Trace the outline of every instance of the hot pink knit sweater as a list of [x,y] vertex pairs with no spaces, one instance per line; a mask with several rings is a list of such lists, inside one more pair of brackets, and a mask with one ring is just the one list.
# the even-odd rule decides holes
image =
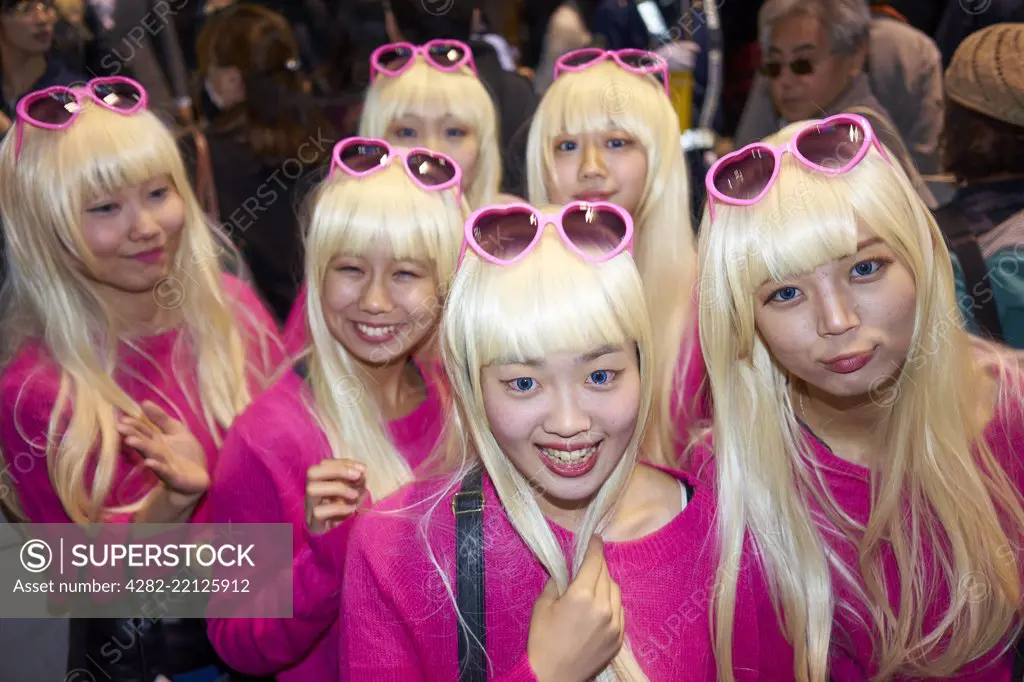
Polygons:
[[[0,382],[0,443],[24,513],[33,523],[62,523],[70,520],[50,480],[45,451],[33,444],[46,443],[47,427],[60,385],[60,371],[44,346],[38,340],[26,343],[4,370]],[[113,379],[136,401],[151,400],[176,418],[184,422],[203,447],[211,472],[217,464],[218,449],[200,411],[191,407],[199,405],[196,370],[179,328],[133,341],[135,349],[122,344],[119,348],[119,365]],[[250,288],[234,277],[224,275],[223,280],[225,292],[234,303],[248,349],[248,362],[264,376],[271,376],[283,360],[282,344],[272,317]],[[138,500],[159,482],[155,475],[140,466],[141,456],[126,448],[118,460],[106,507],[127,505]],[[209,522],[209,496],[205,496],[197,506],[190,521],[200,523]],[[133,514],[119,514],[106,517],[106,522],[131,522]],[[254,378],[249,387],[254,395],[263,389]],[[87,478],[91,481],[96,463],[93,459],[87,467]]]
[[[457,680],[457,627],[454,605],[420,535],[420,521],[434,499],[441,497],[430,519],[428,538],[437,561],[455,585],[455,524],[451,503],[454,492],[435,480],[416,484],[378,505],[373,512],[360,517],[353,528],[346,562],[340,637],[340,672],[342,681],[415,682]],[[636,541],[606,544],[604,553],[613,579],[619,584],[627,617],[626,630],[634,655],[652,682],[713,682],[716,678],[708,610],[714,590],[713,494],[700,486],[684,511],[662,528]],[[532,607],[548,576],[509,522],[490,482],[485,477],[486,648],[493,669],[489,679],[505,682],[535,680],[526,653]],[[751,580],[752,571],[743,570],[739,579],[735,634],[735,669],[738,680],[792,680],[792,653],[782,636],[764,586]],[[571,532],[550,524],[568,557],[573,540]]]
[[[330,681],[337,676],[336,636],[328,635],[338,617],[341,574],[350,521],[318,536],[308,534],[305,515],[305,489],[307,469],[333,455],[326,437],[308,410],[309,392],[297,374],[291,372],[254,402],[233,426],[223,448],[211,495],[215,523],[291,523],[293,533],[292,619],[209,619],[207,631],[216,650],[229,665],[249,675],[276,675],[279,681]],[[394,442],[414,470],[428,457],[439,437],[443,421],[441,400],[435,383],[428,381],[428,398],[412,413],[387,425]]]

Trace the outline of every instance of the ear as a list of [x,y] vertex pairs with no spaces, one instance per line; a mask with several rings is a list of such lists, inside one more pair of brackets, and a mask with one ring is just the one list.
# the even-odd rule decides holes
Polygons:
[[849,74],[853,77],[865,72],[867,55],[867,44],[865,40],[848,58],[849,62]]

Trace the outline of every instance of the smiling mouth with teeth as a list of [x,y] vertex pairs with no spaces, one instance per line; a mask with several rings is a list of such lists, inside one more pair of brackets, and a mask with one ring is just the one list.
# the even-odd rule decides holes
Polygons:
[[354,323],[354,325],[359,332],[369,337],[382,338],[388,337],[393,335],[397,332],[401,325],[381,326],[370,326],[359,323]]
[[548,448],[538,447],[542,454],[563,463],[570,464],[578,463],[583,461],[594,454],[598,451],[599,444],[581,449],[571,451],[567,451]]

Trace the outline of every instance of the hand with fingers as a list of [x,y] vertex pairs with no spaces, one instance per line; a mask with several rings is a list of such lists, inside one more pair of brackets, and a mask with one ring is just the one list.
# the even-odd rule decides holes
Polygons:
[[619,587],[611,578],[604,557],[602,540],[596,534],[591,539],[579,572],[564,594],[558,595],[554,580],[549,580],[534,605],[528,637],[528,659],[538,682],[586,682],[603,670],[618,652],[624,642],[624,614]]
[[309,468],[307,474],[306,497],[306,508],[307,526],[312,534],[321,534],[333,528],[354,514],[366,498],[367,492],[364,464],[348,459],[337,459],[329,458]]
[[119,420],[118,429],[124,444],[138,451],[144,459],[144,465],[160,479],[171,494],[171,499],[177,506],[185,506],[195,503],[209,488],[210,480],[205,453],[200,443],[184,424],[168,415],[164,410],[151,401],[145,401],[141,404],[142,418],[124,416]]

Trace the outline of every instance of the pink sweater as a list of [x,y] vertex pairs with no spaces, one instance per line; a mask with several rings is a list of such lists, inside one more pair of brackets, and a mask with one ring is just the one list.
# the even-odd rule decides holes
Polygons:
[[[336,636],[326,636],[338,617],[340,582],[347,535],[352,524],[347,522],[320,536],[309,536],[305,515],[305,486],[307,469],[333,455],[326,437],[305,406],[309,396],[299,376],[291,372],[265,393],[236,421],[225,442],[211,495],[215,523],[291,523],[293,530],[293,617],[280,619],[209,619],[207,631],[216,650],[229,665],[249,675],[276,675],[281,682],[335,680],[337,668]],[[388,423],[392,439],[414,469],[425,461],[439,438],[443,421],[440,395],[435,384],[428,382],[428,398],[408,416]]]
[[[457,625],[455,608],[420,536],[420,520],[447,483],[435,481],[416,483],[375,508],[401,511],[390,514],[371,513],[361,517],[352,529],[346,565],[340,629],[341,680],[345,681],[410,682],[457,680]],[[710,489],[699,487],[686,509],[662,528],[636,541],[606,544],[604,553],[613,579],[619,584],[627,616],[626,630],[634,655],[652,682],[714,682],[716,675],[709,623],[709,606],[714,590],[713,496]],[[533,606],[548,576],[508,521],[490,481],[485,476],[486,646],[493,669],[490,679],[505,682],[536,680],[527,657],[527,640]],[[750,581],[752,572],[743,569],[738,582],[735,657],[737,680],[792,680],[792,653],[782,636],[764,586]],[[433,512],[428,534],[436,559],[455,585],[455,522],[451,510],[452,490],[443,495]],[[573,540],[571,532],[550,524],[568,558]]]
[[[813,446],[819,469],[824,475],[824,481],[842,509],[861,524],[865,524],[870,514],[871,487],[869,470],[841,459],[811,433],[807,431],[809,441]],[[872,653],[872,639],[868,630],[845,609],[837,609],[832,649],[832,675],[834,682],[861,682],[877,669]],[[1020,405],[1002,406],[985,432],[987,442],[1020,490],[1024,490],[1024,467],[1020,458],[1024,452],[1024,414]],[[963,668],[958,676],[948,679],[960,682],[1010,682],[1014,654],[1010,653],[1000,658],[994,665],[992,656]],[[941,581],[936,581],[931,602],[924,623],[926,633],[936,626],[949,603],[950,595],[948,587]],[[883,557],[883,565],[893,606],[897,606],[900,590],[897,567],[890,553]],[[870,622],[867,610],[857,602],[851,590],[836,576],[832,576],[837,599],[854,605],[860,617]],[[829,545],[848,566],[858,566],[857,550],[849,543],[832,540]],[[927,553],[921,565],[930,565],[932,559]]]
[[[31,443],[45,443],[48,424],[60,383],[60,370],[40,341],[30,341],[22,347],[0,377],[0,443],[24,513],[33,523],[62,523],[71,521],[50,481],[45,451]],[[187,425],[202,445],[211,471],[217,465],[218,449],[201,413],[190,406],[200,404],[194,368],[177,377],[170,367],[193,367],[186,343],[179,343],[180,328],[163,333],[135,340],[139,352],[122,344],[115,380],[136,401],[150,400]],[[266,376],[271,376],[283,359],[282,346],[272,317],[249,287],[229,275],[223,275],[224,290],[240,309],[238,315],[248,347],[248,362]],[[111,491],[106,500],[107,508],[135,502],[159,482],[155,475],[139,466],[140,455],[125,449],[118,462]],[[191,520],[198,523],[209,522],[209,499],[207,495],[198,504]],[[108,517],[107,522],[132,522],[132,514],[119,514]],[[254,378],[250,383],[253,394],[258,394],[262,388]],[[87,470],[88,480],[93,476],[96,463],[94,459]]]
[[[846,608],[836,608],[832,637],[831,682],[864,682],[878,669],[872,651],[872,634],[863,624],[871,622],[868,610],[859,603],[853,592],[835,572],[832,577],[836,602],[852,605],[856,612],[856,617]],[[866,524],[871,510],[871,486],[869,469],[840,459],[805,426],[805,434],[812,447],[818,470],[829,491],[843,511],[862,524]],[[1024,421],[1020,404],[1002,405],[985,432],[988,443],[1020,490],[1024,491]],[[993,664],[993,657],[987,657],[962,669],[958,676],[945,679],[960,682],[1010,682],[1013,656],[1011,651]],[[856,567],[860,564],[856,549],[850,543],[837,539],[840,532],[822,519],[823,526],[831,529],[825,535],[831,548],[847,566]],[[926,632],[934,628],[949,603],[950,594],[947,585],[936,584],[933,591],[934,597],[924,623]],[[706,485],[714,485],[714,460],[706,446],[698,446],[692,462]],[[883,569],[887,579],[886,587],[894,607],[898,605],[900,587],[896,563],[891,554],[884,554]],[[926,553],[921,565],[929,565],[931,557]],[[812,509],[821,512],[820,507],[812,502]],[[897,678],[897,682],[902,682],[909,678]]]

